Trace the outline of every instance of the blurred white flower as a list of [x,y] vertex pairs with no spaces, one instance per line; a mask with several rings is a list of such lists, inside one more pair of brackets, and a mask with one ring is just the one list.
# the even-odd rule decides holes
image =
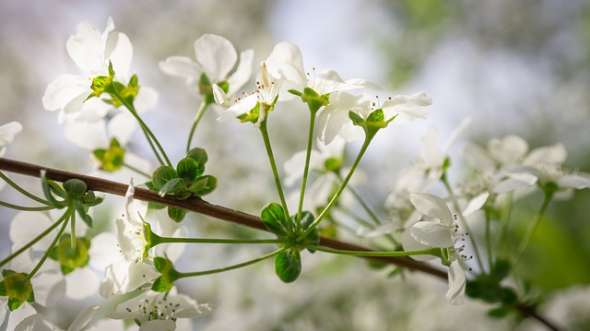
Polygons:
[[13,121],[0,126],[0,158],[5,154],[7,146],[12,143],[16,135],[22,131],[22,125],[18,122]]
[[66,43],[66,48],[70,57],[82,72],[78,75],[66,74],[59,76],[48,85],[42,100],[45,109],[51,111],[60,110],[62,115],[76,113],[82,109],[84,102],[91,92],[92,78],[101,75],[107,75],[109,63],[113,64],[117,80],[124,80],[128,77],[133,51],[132,45],[126,34],[115,31],[112,18],[108,17],[105,29],[102,33],[93,26],[85,22],[78,25],[76,34],[71,36]]
[[[230,41],[220,36],[212,34],[205,34],[194,42],[195,61],[187,57],[179,56],[172,56],[159,63],[160,69],[165,73],[174,76],[185,78],[186,82],[192,87],[199,84],[201,75],[205,74],[214,91],[221,92],[222,99],[235,95],[243,86],[249,80],[252,73],[252,66],[254,55],[254,51],[250,49],[244,51],[240,53],[239,62],[235,48]],[[225,91],[221,86],[227,84]]]

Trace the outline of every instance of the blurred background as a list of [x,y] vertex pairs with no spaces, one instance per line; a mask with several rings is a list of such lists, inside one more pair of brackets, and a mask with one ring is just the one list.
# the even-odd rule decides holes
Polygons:
[[[6,0],[0,1],[0,124],[15,120],[24,124],[24,130],[8,151],[7,157],[78,172],[93,171],[89,153],[66,141],[55,113],[45,112],[40,101],[47,84],[60,74],[77,70],[65,51],[65,43],[80,21],[88,21],[102,30],[108,16],[112,16],[119,31],[127,33],[134,46],[133,68],[143,84],[159,91],[158,107],[144,116],[175,160],[183,155],[186,135],[200,100],[182,81],[162,74],[156,64],[172,54],[193,57],[192,42],[205,32],[226,36],[239,50],[254,48],[257,62],[265,58],[276,42],[287,40],[301,46],[306,66],[335,69],[347,78],[366,78],[401,93],[425,91],[434,98],[429,120],[396,125],[379,136],[362,167],[366,175],[359,191],[385,216],[384,200],[394,186],[399,170],[411,164],[421,145],[421,138],[427,128],[436,127],[444,138],[467,116],[474,121],[462,140],[481,142],[510,133],[522,136],[533,147],[560,142],[569,150],[568,167],[590,172],[590,4],[587,0],[554,1],[530,0],[444,1],[440,0],[316,1],[203,0],[195,1],[27,1]],[[310,256],[304,258],[304,274],[295,284],[284,285],[275,277],[270,263],[215,276],[181,282],[181,290],[213,306],[213,311],[193,321],[195,329],[204,330],[536,330],[539,326],[531,322],[496,321],[486,316],[487,305],[471,302],[455,307],[445,301],[446,284],[415,273],[390,278],[357,259]],[[580,191],[573,199],[553,204],[532,243],[522,271],[545,300],[542,310],[572,330],[590,330],[590,192]],[[262,143],[252,126],[217,122],[215,112],[207,112],[194,141],[209,151],[208,171],[220,178],[220,186],[207,200],[253,213],[276,197]],[[286,106],[272,121],[270,130],[280,163],[304,147],[307,111]],[[184,252],[183,267],[197,270],[218,266],[219,261],[233,262],[258,253],[254,248],[197,246]],[[239,234],[247,231],[193,214],[183,223],[195,233]],[[9,248],[8,227],[15,212],[0,209],[0,252],[5,256]],[[526,222],[540,201],[539,195],[526,200],[514,223]],[[137,134],[129,148],[148,159],[150,155],[142,136]],[[16,176],[20,184],[38,191],[38,181]],[[0,194],[1,200],[14,201],[19,197],[6,187]],[[106,206],[99,215],[107,223],[117,211]],[[450,152],[460,156],[462,142]],[[72,305],[63,308],[74,314],[79,307]]]

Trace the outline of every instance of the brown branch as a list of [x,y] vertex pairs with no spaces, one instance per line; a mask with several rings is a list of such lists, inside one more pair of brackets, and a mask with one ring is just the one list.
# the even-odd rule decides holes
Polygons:
[[[181,208],[222,220],[261,230],[268,231],[258,217],[232,209],[209,203],[199,198],[192,198],[184,200],[177,200],[172,198],[162,197],[156,193],[146,189],[136,188],[134,197],[139,200],[160,203]],[[87,184],[89,190],[124,196],[127,190],[128,185],[96,177],[43,167],[38,165],[8,159],[0,158],[0,170],[36,177],[40,177],[42,169],[46,172],[47,178],[61,182],[75,178],[82,180]],[[377,260],[415,271],[422,272],[443,280],[447,278],[446,272],[425,263],[419,262],[407,257],[365,257],[369,259]],[[327,247],[343,250],[370,251],[368,248],[354,244],[327,238],[321,236],[320,244]],[[543,324],[550,330],[559,331],[559,328],[545,318],[539,315],[532,307],[525,305],[520,305],[516,307],[523,315],[531,317]]]

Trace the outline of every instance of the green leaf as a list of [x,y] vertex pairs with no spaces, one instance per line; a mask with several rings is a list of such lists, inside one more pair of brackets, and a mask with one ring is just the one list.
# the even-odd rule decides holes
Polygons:
[[288,249],[278,254],[275,258],[275,271],[277,275],[283,282],[288,283],[295,281],[299,276],[301,272],[301,260],[299,251],[296,249]]
[[199,163],[192,158],[186,157],[180,161],[177,165],[177,169],[176,169],[178,176],[187,180],[191,181],[195,179],[199,176],[204,172],[204,164]]
[[[311,245],[319,245],[320,239],[319,230],[317,226],[316,228],[311,231],[304,240],[304,243],[306,246]],[[303,231],[307,231],[315,219],[314,215],[308,211],[303,211],[301,215],[301,223]],[[308,252],[314,253],[315,249],[308,248]]]
[[154,266],[157,271],[161,273],[161,276],[156,279],[152,286],[152,290],[160,292],[168,292],[172,288],[174,281],[178,279],[181,275],[175,269],[172,262],[168,259],[163,257],[154,257]]
[[8,307],[10,311],[14,311],[20,307],[21,307],[24,302],[24,301],[19,300],[14,298],[9,298],[8,301]]
[[163,209],[167,207],[165,204],[163,204],[155,202],[148,202],[148,209],[152,209],[157,210]]
[[509,261],[507,260],[502,259],[498,259],[494,264],[492,267],[490,274],[499,282],[501,281],[509,275],[511,269],[511,265]]
[[172,288],[174,284],[167,279],[166,277],[160,276],[153,283],[151,288],[153,291],[165,293],[165,292],[169,292]]
[[257,103],[255,107],[254,107],[249,111],[238,116],[236,117],[243,123],[248,122],[253,123],[257,123],[260,115],[260,103]]
[[286,227],[285,212],[281,205],[277,203],[271,203],[264,207],[261,213],[261,219],[267,229],[268,229],[280,237],[285,236],[288,232],[288,227]]
[[176,172],[175,169],[170,166],[160,166],[160,167],[156,169],[152,176],[152,186],[156,189],[154,190],[159,190],[169,181],[173,179],[178,177]]
[[303,94],[302,92],[295,89],[289,89],[288,92],[294,95],[301,97]]
[[355,126],[365,127],[365,121],[361,116],[356,113],[352,111],[349,111],[349,117]]
[[217,178],[211,175],[206,175],[200,177],[192,183],[188,190],[198,197],[202,196],[210,193],[214,191],[217,185]]
[[490,317],[495,318],[503,318],[510,314],[512,310],[510,307],[506,306],[500,306],[491,309],[487,311],[487,315]]
[[173,207],[168,207],[167,213],[168,211],[168,216],[174,221],[178,223],[182,221],[186,215],[186,213],[187,213],[185,209]]
[[192,149],[187,153],[187,157],[191,158],[197,162],[199,164],[203,165],[203,166],[207,163],[208,159],[208,155],[205,149],[196,147]]

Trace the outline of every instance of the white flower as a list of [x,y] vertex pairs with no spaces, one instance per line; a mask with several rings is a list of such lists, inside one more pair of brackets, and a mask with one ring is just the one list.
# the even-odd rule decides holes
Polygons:
[[0,158],[4,155],[6,151],[6,147],[11,143],[12,143],[16,135],[22,131],[22,125],[18,122],[13,121],[0,126]]
[[145,331],[175,331],[176,319],[192,318],[210,310],[210,307],[206,304],[199,304],[194,300],[187,296],[173,293],[159,293],[150,291],[144,293],[140,296],[119,305],[115,311],[111,314],[110,318],[134,320],[140,324],[140,330]]
[[[447,299],[453,303],[459,303],[464,293],[466,280],[464,271],[466,258],[462,253],[465,247],[465,235],[459,223],[455,219],[445,201],[433,195],[420,193],[414,193],[410,197],[412,203],[418,212],[422,214],[422,218],[410,226],[407,230],[408,236],[404,236],[402,243],[405,250],[410,250],[421,249],[430,247],[439,248],[453,248],[453,253],[450,257],[451,263],[449,267],[449,289],[447,293]],[[462,213],[466,216],[478,210],[484,205],[487,200],[489,195],[486,193],[471,200],[466,208]]]
[[212,34],[205,34],[194,42],[195,61],[187,57],[177,56],[172,56],[159,63],[160,68],[164,73],[186,79],[187,84],[193,85],[198,83],[201,75],[205,74],[214,88],[223,91],[219,85],[222,83],[227,83],[228,87],[227,93],[223,93],[224,98],[236,94],[250,78],[252,71],[252,65],[254,53],[251,49],[241,52],[238,63],[237,53],[231,42],[220,36]]
[[[341,92],[330,95],[330,104],[323,108],[319,116],[319,126],[322,133],[321,137],[328,144],[336,135],[340,135],[347,141],[353,141],[358,140],[364,137],[362,129],[354,125],[349,118],[349,112],[354,112],[364,119],[368,117],[370,113],[378,109],[382,109],[386,120],[393,118],[395,116],[400,116],[412,119],[417,118],[424,118],[426,115],[424,107],[431,105],[431,99],[423,92],[412,95],[399,95],[386,97],[384,101],[372,100],[367,96],[359,96],[353,95],[347,92]],[[352,85],[356,88],[362,85]],[[346,82],[345,86],[352,86]]]
[[133,51],[129,38],[123,33],[114,31],[114,23],[109,16],[105,29],[102,33],[88,23],[79,23],[76,34],[70,37],[67,42],[66,47],[68,54],[81,71],[80,75],[65,74],[58,77],[48,85],[42,100],[45,109],[51,111],[60,110],[62,115],[76,113],[82,109],[84,102],[91,92],[92,78],[101,75],[107,75],[109,63],[112,63],[117,79],[123,81],[128,77]]

